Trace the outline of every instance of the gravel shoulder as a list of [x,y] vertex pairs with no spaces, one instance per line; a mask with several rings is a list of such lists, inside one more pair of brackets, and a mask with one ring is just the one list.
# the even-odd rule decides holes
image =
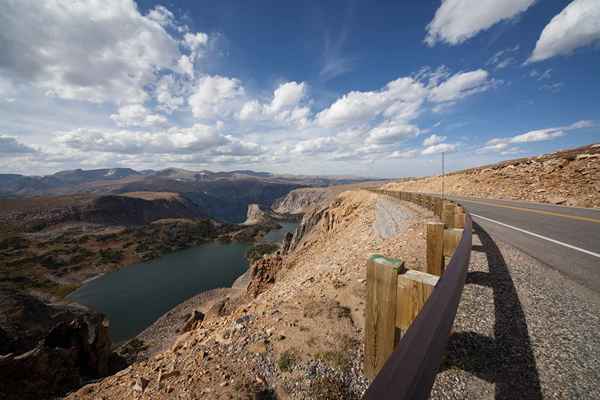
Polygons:
[[507,399],[573,399],[600,399],[600,300],[598,295],[495,237],[490,236],[482,227],[476,225],[472,256],[466,283],[443,365],[434,385],[431,399],[477,399],[484,398]]

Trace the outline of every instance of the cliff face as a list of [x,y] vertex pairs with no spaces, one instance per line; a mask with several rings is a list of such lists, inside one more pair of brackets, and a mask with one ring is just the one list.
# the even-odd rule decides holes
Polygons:
[[160,219],[175,218],[185,218],[192,219],[204,216],[203,211],[193,203],[179,194],[162,192],[154,193],[150,192],[138,193],[133,192],[120,195],[114,195],[100,196],[88,206],[83,208],[78,216],[81,221],[95,223],[119,225],[143,225]]
[[8,289],[0,289],[0,397],[4,399],[36,399],[49,398],[61,395],[80,386],[83,380],[100,378],[114,372],[119,365],[118,359],[112,355],[107,322],[102,315],[76,307],[47,304],[27,294]]
[[313,209],[324,205],[334,197],[335,193],[328,188],[304,188],[291,191],[284,197],[276,201],[273,206],[273,210],[277,213],[282,214],[289,214],[294,215],[299,214],[303,214]]
[[[524,200],[583,207],[600,207],[600,143],[575,149],[557,152],[537,157],[513,160],[489,166],[464,170],[447,175],[444,181],[445,191],[449,194],[488,198]],[[424,178],[388,184],[383,187],[392,190],[439,193],[441,189],[441,176]]]

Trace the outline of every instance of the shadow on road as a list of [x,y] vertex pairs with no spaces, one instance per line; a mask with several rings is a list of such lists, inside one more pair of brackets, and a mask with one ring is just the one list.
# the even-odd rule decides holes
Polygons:
[[495,317],[493,339],[474,332],[458,332],[451,335],[447,347],[445,360],[442,369],[459,368],[469,372],[487,381],[495,383],[495,399],[542,399],[539,377],[529,335],[525,316],[505,260],[493,239],[478,225],[474,223],[475,233],[479,235],[482,246],[474,246],[474,250],[485,253],[487,260],[489,272],[469,272],[466,283],[489,287],[493,290]]

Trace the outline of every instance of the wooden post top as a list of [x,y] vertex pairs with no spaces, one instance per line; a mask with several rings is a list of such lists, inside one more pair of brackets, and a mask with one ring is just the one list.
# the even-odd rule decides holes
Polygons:
[[389,266],[396,269],[398,273],[403,273],[405,270],[404,263],[402,260],[386,257],[382,255],[378,254],[374,254],[369,257],[368,261],[373,263],[378,264]]

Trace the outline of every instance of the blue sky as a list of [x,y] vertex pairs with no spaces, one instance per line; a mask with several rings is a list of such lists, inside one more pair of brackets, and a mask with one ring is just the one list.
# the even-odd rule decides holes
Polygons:
[[446,151],[450,170],[600,142],[600,2],[596,0],[536,0],[369,1],[292,2],[288,1],[181,1],[85,0],[77,4],[64,0],[43,2],[0,0],[0,145],[0,172],[43,174],[70,168],[129,167],[227,170],[245,168],[281,173],[316,174],[345,174],[392,177],[438,173],[440,153]]

